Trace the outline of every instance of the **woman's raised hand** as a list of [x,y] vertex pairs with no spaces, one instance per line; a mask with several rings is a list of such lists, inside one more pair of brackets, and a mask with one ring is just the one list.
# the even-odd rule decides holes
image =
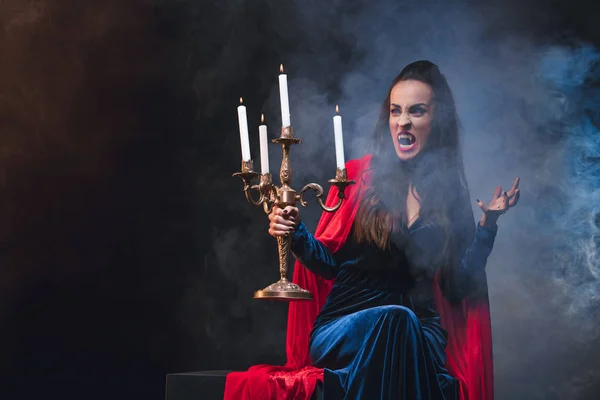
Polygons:
[[491,201],[486,206],[481,200],[477,199],[477,204],[484,213],[481,222],[481,226],[494,226],[499,216],[507,212],[511,208],[517,205],[520,194],[519,183],[521,178],[516,178],[511,189],[508,191],[502,191],[502,186],[497,186],[495,190]]
[[272,211],[269,215],[270,223],[268,233],[274,237],[281,237],[290,235],[295,231],[300,221],[299,209],[296,207],[288,206],[282,209],[274,205]]

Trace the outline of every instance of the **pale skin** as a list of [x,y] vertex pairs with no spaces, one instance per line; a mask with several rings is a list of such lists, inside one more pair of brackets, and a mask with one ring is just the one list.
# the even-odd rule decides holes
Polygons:
[[[398,82],[390,91],[390,105],[389,124],[391,137],[398,157],[403,160],[408,160],[414,157],[424,148],[430,133],[432,120],[435,112],[435,103],[432,88],[423,82],[412,80]],[[487,204],[477,198],[477,204],[483,212],[479,225],[491,229],[495,228],[499,217],[513,207],[517,205],[520,194],[519,183],[520,179],[516,178],[509,191],[503,191],[501,186],[496,186],[491,199]],[[299,211],[297,207],[288,206],[283,209],[274,206],[269,216],[270,223],[269,234],[274,237],[289,235],[294,232],[300,221]],[[413,190],[409,190],[406,205],[407,224],[409,228],[417,218],[420,210],[420,200],[418,194]]]

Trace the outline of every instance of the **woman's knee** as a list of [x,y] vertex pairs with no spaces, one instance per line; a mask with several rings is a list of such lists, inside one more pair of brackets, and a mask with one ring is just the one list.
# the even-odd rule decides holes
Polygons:
[[387,317],[402,319],[408,323],[417,323],[419,322],[418,318],[414,312],[410,309],[406,307],[398,305],[387,305],[385,306],[376,307],[380,315],[380,316]]

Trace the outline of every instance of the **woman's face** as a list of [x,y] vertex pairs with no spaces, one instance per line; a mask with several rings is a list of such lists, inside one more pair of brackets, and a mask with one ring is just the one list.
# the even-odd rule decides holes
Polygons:
[[390,95],[389,125],[392,138],[397,155],[402,160],[408,160],[416,156],[424,147],[430,134],[434,110],[433,99],[433,90],[429,85],[420,81],[413,80],[399,81],[392,89]]

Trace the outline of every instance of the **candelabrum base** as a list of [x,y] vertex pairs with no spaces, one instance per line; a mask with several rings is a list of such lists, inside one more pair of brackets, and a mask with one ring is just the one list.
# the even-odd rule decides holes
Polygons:
[[285,278],[283,278],[277,282],[272,284],[265,288],[254,293],[254,298],[257,299],[282,300],[313,300],[312,294],[307,290],[303,289],[299,286],[289,281]]

